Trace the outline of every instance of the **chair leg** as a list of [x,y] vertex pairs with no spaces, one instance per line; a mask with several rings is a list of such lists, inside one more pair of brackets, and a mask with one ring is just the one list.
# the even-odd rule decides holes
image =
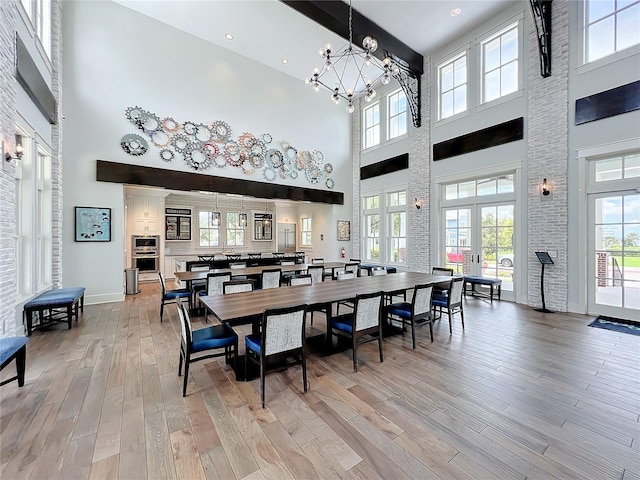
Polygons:
[[411,319],[412,343],[412,346],[414,350],[416,347],[415,325],[415,321],[413,317]]
[[433,321],[430,317],[429,322],[430,337],[432,343],[433,341]]
[[303,348],[302,355],[302,364],[303,384],[303,389],[305,393],[308,391],[307,373],[306,362],[306,356]]
[[353,362],[354,372],[357,372],[357,343],[355,335],[352,336],[353,341],[352,350],[353,350],[352,354]]
[[236,377],[236,382],[237,380],[237,368],[238,348],[238,342],[236,341],[234,345],[233,356],[233,365],[234,373]]
[[452,311],[449,307],[448,310],[448,314],[449,324],[450,334],[452,334]]
[[180,350],[179,363],[179,367],[178,376],[181,376],[182,374],[183,355],[182,349]]
[[189,358],[185,357],[185,366],[184,364],[185,370],[183,386],[183,397],[187,396],[186,395],[187,385],[188,381],[189,365]]
[[265,378],[264,365],[261,357],[260,368],[260,373],[261,393],[261,397],[262,407],[264,410],[265,406]]
[[383,362],[383,356],[382,339],[383,335],[382,334],[382,326],[380,323],[379,328],[378,338],[379,346],[379,350],[380,362]]
[[163,319],[163,314],[164,306],[164,302],[161,302],[160,311],[160,320],[162,323]]
[[311,311],[311,320],[310,324],[313,325],[314,313],[315,312]]
[[464,331],[464,315],[462,306],[461,305],[460,310],[462,324],[462,328]]
[[245,355],[244,374],[244,378],[246,383],[247,381],[247,365],[249,361],[249,351],[250,350],[246,349]]
[[16,363],[18,384],[19,388],[24,386],[25,369],[26,365],[26,346],[22,346],[19,350],[16,355]]

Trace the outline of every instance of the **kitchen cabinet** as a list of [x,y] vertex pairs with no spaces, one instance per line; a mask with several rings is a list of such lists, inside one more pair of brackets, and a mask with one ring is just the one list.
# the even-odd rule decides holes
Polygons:
[[134,218],[133,223],[133,234],[151,235],[160,233],[160,223],[159,219],[143,219]]
[[128,211],[131,219],[131,234],[138,235],[156,235],[161,233],[161,215],[163,204],[163,199],[158,197],[144,196],[134,195],[129,205],[133,209]]
[[180,240],[189,241],[191,240],[191,209],[187,208],[165,208],[165,239],[168,241]]

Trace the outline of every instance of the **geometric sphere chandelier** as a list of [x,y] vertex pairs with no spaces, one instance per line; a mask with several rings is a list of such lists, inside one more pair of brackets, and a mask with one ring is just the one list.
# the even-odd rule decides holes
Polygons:
[[374,87],[379,80],[385,85],[390,83],[392,74],[398,73],[399,68],[389,55],[382,62],[370,54],[377,50],[378,46],[377,41],[369,35],[364,38],[362,49],[352,44],[352,9],[350,0],[349,5],[349,42],[334,54],[332,44],[327,44],[317,52],[324,60],[323,66],[314,69],[312,76],[306,79],[306,83],[312,86],[317,93],[321,86],[331,93],[331,99],[338,105],[343,98],[347,103],[347,112],[353,113],[354,109],[353,101],[364,93],[365,102],[369,102],[377,95]]

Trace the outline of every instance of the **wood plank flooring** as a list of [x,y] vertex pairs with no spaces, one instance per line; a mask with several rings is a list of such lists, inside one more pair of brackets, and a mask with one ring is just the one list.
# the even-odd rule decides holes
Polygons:
[[[127,297],[125,302],[89,306],[71,331],[62,325],[34,333],[28,344],[26,382],[22,389],[14,382],[0,388],[0,477],[8,479],[293,479],[598,479],[627,480],[640,478],[640,337],[587,327],[591,317],[568,314],[542,314],[515,304],[470,298],[465,301],[465,332],[457,315],[451,337],[446,317],[434,325],[434,342],[430,344],[428,328],[417,329],[418,348],[412,351],[410,334],[384,339],[384,363],[379,363],[376,341],[359,348],[359,372],[353,374],[350,349],[324,357],[311,351],[308,360],[310,391],[303,394],[300,366],[267,375],[266,409],[260,409],[259,381],[239,382],[221,358],[192,364],[187,397],[181,397],[181,378],[177,377],[180,329],[175,305],[165,309],[165,322],[159,323],[159,286],[142,283],[142,293]],[[315,329],[324,329],[322,314],[315,313]],[[13,364],[2,372],[3,379],[13,374]],[[202,318],[194,318],[194,329],[203,326]],[[237,329],[242,340],[250,327]]]

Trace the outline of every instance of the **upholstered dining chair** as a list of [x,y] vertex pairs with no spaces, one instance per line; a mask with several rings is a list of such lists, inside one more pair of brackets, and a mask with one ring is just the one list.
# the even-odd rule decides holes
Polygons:
[[[224,282],[231,281],[231,274],[227,272],[218,272],[216,273],[209,273],[207,276],[207,287],[205,291],[200,292],[200,296],[222,294],[224,293],[223,286]],[[205,307],[205,323],[209,322],[208,321],[208,313]]]
[[[192,294],[192,298],[193,300],[191,304],[195,307],[196,305],[195,301],[199,293],[200,292],[205,290],[206,286],[206,279],[201,280],[193,280],[190,285]],[[187,270],[194,272],[206,272],[210,270],[210,265],[207,263],[194,263],[188,265]]]
[[[194,362],[211,358],[224,356],[227,363],[233,360],[233,369],[236,370],[237,364],[238,337],[234,330],[226,323],[210,326],[200,329],[192,330],[189,314],[183,303],[178,299],[178,313],[180,318],[181,330],[181,341],[178,376],[182,375],[182,367],[184,363],[183,396],[186,396],[189,370],[189,365]],[[192,358],[192,354],[197,354],[214,351],[214,352]]]
[[359,277],[359,272],[360,264],[357,262],[349,262],[345,264],[344,271],[347,272],[353,272],[357,278],[358,275]]
[[254,289],[254,284],[253,280],[244,279],[246,280],[235,280],[227,281],[223,283],[223,294],[230,294],[251,291]]
[[288,365],[302,364],[303,385],[304,393],[308,391],[305,349],[305,322],[306,304],[281,308],[267,309],[263,312],[261,323],[261,333],[248,335],[245,338],[246,353],[245,370],[245,378],[247,378],[246,369],[249,360],[260,366],[260,384],[262,408],[265,408],[265,376],[268,359],[276,355],[283,355],[299,357],[296,362]]
[[280,287],[282,272],[280,268],[274,269],[266,269],[262,271],[261,278],[261,289],[267,289],[276,288]]
[[391,304],[386,306],[385,309],[388,323],[395,320],[401,321],[403,328],[403,333],[406,324],[410,324],[411,328],[413,349],[416,349],[415,323],[429,323],[431,342],[433,342],[432,307],[431,305],[433,285],[424,284],[414,286],[413,298],[411,302],[400,302]]
[[[336,280],[339,281],[354,279],[356,278],[356,274],[352,271],[338,271],[336,275]],[[354,308],[354,302],[347,300],[337,302],[336,307],[336,314],[339,314],[340,305],[349,306],[347,307]]]
[[296,275],[289,277],[289,286],[304,285],[311,285],[312,283],[312,279],[311,275],[307,274],[303,275]]
[[309,265],[307,268],[307,272],[310,276],[311,274],[312,282],[313,284],[320,283],[324,281],[323,273],[325,268],[321,265]]
[[357,372],[357,349],[359,344],[374,340],[378,340],[380,361],[383,362],[382,337],[382,312],[383,292],[368,294],[363,294],[356,296],[353,312],[342,315],[338,315],[330,319],[327,331],[331,341],[334,334],[352,339],[354,373]]
[[231,262],[235,262],[240,260],[241,258],[241,254],[225,254],[226,258]]
[[380,276],[387,275],[387,271],[386,267],[382,266],[376,266],[371,268],[370,272],[371,276]]
[[161,323],[163,319],[164,306],[170,304],[177,303],[179,298],[184,298],[188,299],[190,305],[191,303],[191,290],[186,288],[179,289],[167,290],[164,275],[162,272],[159,272],[159,277],[162,291],[161,294],[160,317]]
[[[290,270],[286,270],[282,272],[280,280],[282,285],[287,285],[290,277],[295,275],[296,273]],[[296,262],[293,260],[281,260],[278,265],[285,266],[291,266],[295,265]]]
[[[454,314],[459,312],[461,316],[462,326],[464,330],[464,323],[463,302],[462,298],[464,277],[461,276],[452,278],[449,284],[446,295],[436,294],[434,291],[432,302],[434,317],[434,319],[440,319],[442,315],[443,309],[447,310],[449,321],[449,329],[452,334],[452,318]],[[439,316],[435,316],[435,311],[439,311]]]
[[231,274],[233,279],[238,280],[246,280],[248,276],[244,275],[234,275],[233,270],[238,270],[247,268],[247,266],[246,262],[229,262],[229,267],[232,271]]
[[[434,275],[453,276],[454,272],[453,268],[434,266],[430,272]],[[448,290],[445,288],[440,287],[442,286],[435,285],[433,289],[433,295],[436,296],[440,295],[445,297],[448,293]]]

